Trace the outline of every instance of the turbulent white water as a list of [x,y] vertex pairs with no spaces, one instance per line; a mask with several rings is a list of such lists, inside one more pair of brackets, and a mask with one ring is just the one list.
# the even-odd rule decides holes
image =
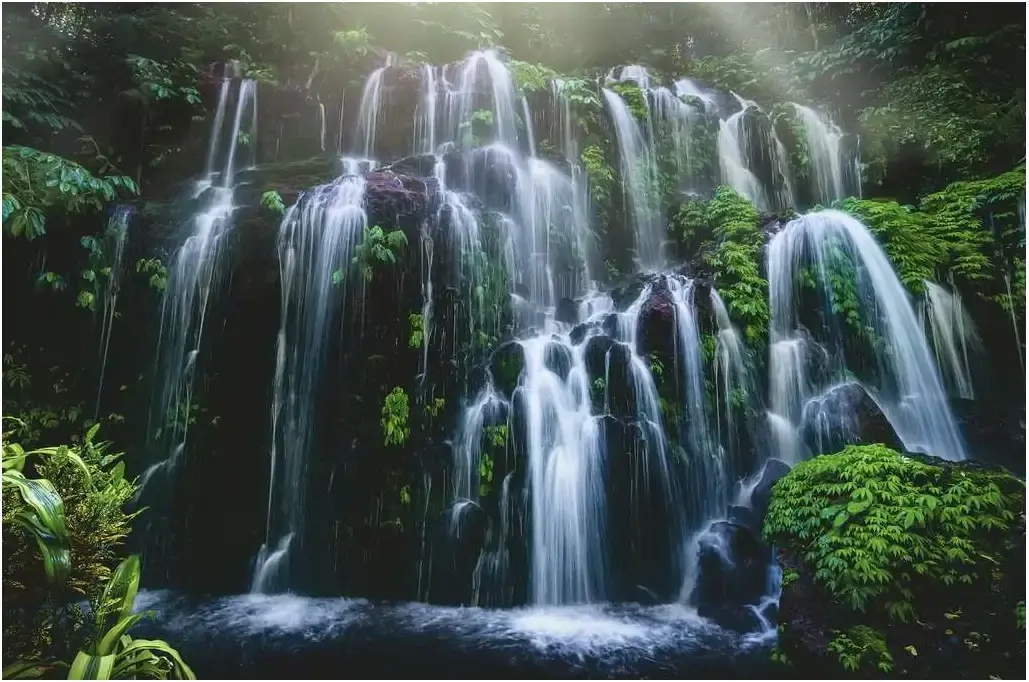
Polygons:
[[856,219],[837,211],[819,211],[794,220],[773,238],[768,250],[768,276],[770,292],[771,332],[770,375],[772,412],[796,428],[803,399],[812,395],[804,369],[811,350],[798,328],[796,282],[805,254],[810,260],[817,286],[828,305],[835,299],[832,275],[840,270],[842,258],[856,269],[854,289],[862,323],[881,341],[873,346],[879,370],[871,385],[881,399],[885,414],[908,449],[926,451],[954,461],[966,458],[965,447],[949,407],[939,372],[908,295],[882,250],[866,227]]

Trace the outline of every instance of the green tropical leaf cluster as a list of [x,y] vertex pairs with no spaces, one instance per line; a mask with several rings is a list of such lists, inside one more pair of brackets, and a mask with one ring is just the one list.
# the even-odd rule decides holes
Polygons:
[[814,572],[815,580],[839,601],[855,611],[885,615],[888,620],[907,622],[939,616],[961,607],[962,586],[1000,580],[996,572],[1011,541],[1010,535],[1025,505],[1024,484],[1005,473],[971,467],[944,467],[906,456],[880,445],[850,446],[836,454],[820,456],[800,464],[775,485],[764,529],[765,538],[775,545],[795,549]]

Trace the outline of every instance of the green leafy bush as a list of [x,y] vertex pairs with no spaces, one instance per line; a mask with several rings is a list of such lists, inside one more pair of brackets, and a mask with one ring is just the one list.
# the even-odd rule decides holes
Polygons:
[[425,339],[424,320],[421,314],[414,313],[409,315],[409,321],[411,328],[411,334],[409,340],[409,347],[414,348],[420,348],[423,346]]
[[113,201],[122,193],[133,195],[138,194],[139,189],[131,178],[120,175],[96,176],[79,164],[54,154],[23,146],[8,145],[3,148],[2,161],[2,221],[7,232],[13,236],[23,236],[30,239],[46,234],[47,213],[56,210],[74,214],[101,210],[106,202]]
[[768,281],[760,275],[760,267],[763,254],[763,238],[759,226],[759,216],[753,205],[730,187],[719,187],[707,208],[708,220],[719,243],[705,255],[706,262],[714,269],[716,286],[731,313],[742,326],[748,341],[757,342],[767,333],[769,318],[767,299]]
[[635,82],[629,81],[624,81],[613,84],[610,89],[620,95],[625,102],[629,110],[636,119],[640,121],[646,121],[649,115],[649,109],[645,93]]
[[886,619],[906,622],[933,617],[962,606],[947,599],[962,594],[951,587],[1000,580],[996,573],[1012,527],[1024,506],[1024,485],[1007,474],[970,468],[946,468],[907,457],[880,445],[850,446],[835,454],[821,456],[800,464],[775,485],[763,532],[769,543],[796,550],[813,570],[817,583],[854,611],[885,615]]

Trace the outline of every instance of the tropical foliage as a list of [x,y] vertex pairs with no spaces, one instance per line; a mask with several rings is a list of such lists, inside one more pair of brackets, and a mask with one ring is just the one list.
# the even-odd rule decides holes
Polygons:
[[[67,670],[69,679],[194,679],[193,673],[173,648],[161,640],[134,640],[128,632],[146,615],[132,612],[141,575],[138,556],[118,561],[119,549],[128,534],[133,515],[124,511],[137,489],[135,483],[125,478],[121,455],[108,452],[109,444],[94,441],[99,425],[92,426],[79,445],[25,449],[13,440],[14,430],[5,430],[3,450],[3,527],[5,554],[3,569],[4,609],[4,678],[49,676],[54,670]],[[83,597],[91,604],[87,614],[77,604]],[[8,418],[11,427],[24,427],[22,421]]]
[[924,457],[906,456],[879,445],[849,446],[839,453],[820,456],[800,464],[775,485],[764,529],[765,539],[800,560],[829,601],[852,612],[851,627],[842,629],[828,646],[847,670],[857,671],[865,662],[881,672],[891,672],[893,661],[911,642],[902,640],[906,626],[946,623],[951,630],[977,631],[996,617],[1010,618],[1008,630],[1015,627],[1014,617],[1002,612],[1019,600],[1008,591],[1022,584],[1010,574],[1024,549],[1025,484],[1008,474],[974,466],[944,465]]

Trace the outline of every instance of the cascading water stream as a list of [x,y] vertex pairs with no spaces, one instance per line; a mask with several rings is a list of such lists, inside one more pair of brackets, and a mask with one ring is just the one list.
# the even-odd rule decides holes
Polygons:
[[[764,114],[755,102],[743,99],[733,93],[741,109],[720,123],[717,143],[718,153],[723,180],[751,201],[759,210],[772,211],[796,205],[786,149],[771,125],[758,127],[754,130],[749,130],[748,114],[753,110],[758,115]],[[761,158],[767,163],[771,185],[768,189],[754,171],[754,163]]]
[[359,300],[364,291],[350,292],[351,279],[362,285],[362,277],[347,277],[353,255],[363,238],[368,219],[364,207],[366,161],[347,160],[345,174],[332,183],[315,188],[288,211],[281,224],[278,241],[282,306],[277,344],[271,419],[272,429],[271,462],[266,537],[255,564],[252,592],[280,591],[290,587],[289,564],[294,548],[303,538],[308,461],[317,443],[316,407],[331,335],[332,321],[351,296]]
[[860,197],[860,161],[857,154],[848,153],[843,143],[844,135],[840,128],[826,117],[813,109],[799,104],[792,103],[803,126],[809,161],[809,173],[813,203],[826,205],[836,200],[851,196]]
[[975,399],[975,393],[971,366],[982,351],[982,343],[971,317],[964,306],[959,291],[951,292],[935,282],[925,281],[925,295],[920,318],[927,323],[934,352],[947,384],[958,397],[969,400]]
[[655,164],[651,146],[644,134],[643,128],[621,96],[612,90],[604,88],[603,95],[614,125],[621,164],[621,175],[625,200],[630,209],[631,220],[635,238],[636,259],[640,268],[645,271],[653,271],[660,268],[663,263],[662,248],[664,227],[660,222],[658,189]]
[[97,385],[97,397],[94,418],[98,418],[100,410],[110,342],[116,312],[119,293],[121,288],[124,265],[123,261],[130,223],[134,213],[134,207],[127,205],[120,205],[115,207],[105,232],[105,242],[104,253],[111,255],[106,265],[108,273],[104,282],[101,296],[100,321],[100,364]]
[[[236,98],[236,108],[226,145],[220,145],[223,123],[229,99],[231,81],[227,78],[222,82],[204,176],[198,184],[197,193],[204,201],[204,208],[193,218],[190,233],[175,255],[163,300],[157,350],[157,378],[150,423],[150,442],[165,455],[142,474],[139,495],[143,495],[152,476],[159,471],[174,469],[183,454],[192,405],[194,377],[209,303],[221,277],[221,252],[225,234],[231,229],[234,207],[235,159],[240,140],[241,126],[246,108],[256,106],[256,83],[251,80],[240,80]],[[223,152],[225,160],[221,173],[216,177],[214,162],[219,151]],[[256,140],[257,131],[252,129],[249,134],[249,140]]]
[[[804,257],[809,257],[819,291],[830,306],[837,294],[832,275],[848,262],[855,268],[854,295],[863,324],[871,329],[878,342],[873,345],[878,371],[872,382],[885,414],[908,449],[921,449],[950,460],[966,459],[964,444],[950,410],[936,364],[908,296],[880,246],[862,223],[839,211],[819,211],[794,220],[774,237],[768,249],[768,273],[770,296],[770,359],[771,409],[779,420],[787,420],[795,431],[804,398],[811,397],[804,371],[807,348],[798,328],[796,284]],[[800,453],[778,453],[788,461],[795,460]]]

